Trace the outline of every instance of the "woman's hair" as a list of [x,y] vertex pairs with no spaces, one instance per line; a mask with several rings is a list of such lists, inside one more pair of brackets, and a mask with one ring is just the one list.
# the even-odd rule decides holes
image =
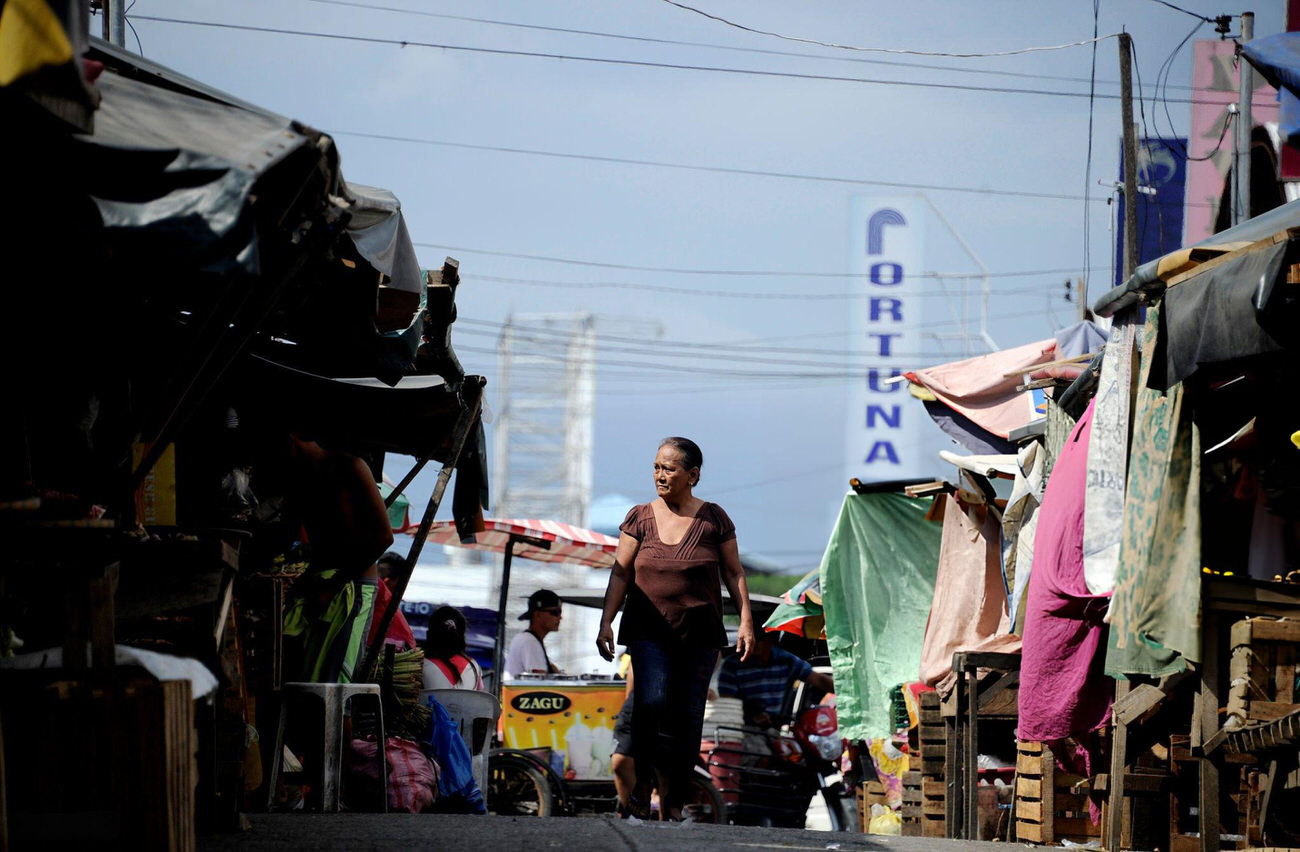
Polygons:
[[682,454],[684,466],[688,469],[702,467],[703,461],[702,452],[697,444],[688,438],[680,437],[667,437],[660,442],[659,448],[666,446],[674,448]]
[[466,620],[460,611],[450,606],[442,606],[435,610],[429,618],[426,637],[422,645],[423,650],[429,658],[447,661],[455,654],[464,654],[466,650],[465,632],[466,628]]

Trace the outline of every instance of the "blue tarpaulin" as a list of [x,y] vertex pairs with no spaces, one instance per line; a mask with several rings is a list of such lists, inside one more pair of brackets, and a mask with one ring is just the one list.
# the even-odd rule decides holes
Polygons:
[[1244,44],[1241,49],[1244,56],[1278,91],[1279,109],[1279,130],[1286,142],[1294,147],[1300,147],[1300,32],[1289,32],[1253,40]]

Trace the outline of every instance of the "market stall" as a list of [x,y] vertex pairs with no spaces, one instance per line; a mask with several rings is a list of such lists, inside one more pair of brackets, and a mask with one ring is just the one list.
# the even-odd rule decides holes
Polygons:
[[[4,139],[19,215],[3,235],[7,258],[25,257],[39,269],[39,284],[5,292],[4,374],[14,405],[0,430],[0,526],[9,545],[0,564],[0,727],[1,833],[20,845],[91,830],[123,847],[192,848],[196,832],[237,829],[271,759],[274,719],[287,651],[281,617],[300,577],[319,574],[328,560],[355,572],[384,550],[393,535],[378,486],[384,452],[402,452],[444,467],[421,524],[431,524],[453,469],[459,469],[456,515],[466,526],[482,508],[481,378],[464,374],[450,346],[457,264],[422,273],[393,194],[345,182],[331,137],[86,36],[80,5],[63,23],[75,50],[65,69],[22,76],[0,89],[0,115],[26,131]],[[373,620],[375,640],[352,673],[359,679],[375,678],[400,593]],[[330,523],[345,505],[375,507],[376,524]],[[310,529],[317,553],[300,547]],[[388,493],[397,500],[409,479]]]

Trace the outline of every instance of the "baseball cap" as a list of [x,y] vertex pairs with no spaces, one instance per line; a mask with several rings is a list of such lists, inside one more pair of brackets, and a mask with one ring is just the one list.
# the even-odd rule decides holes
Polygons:
[[535,611],[557,607],[561,606],[561,601],[556,593],[547,589],[539,589],[529,596],[527,608],[525,612],[519,616],[518,620],[528,620]]

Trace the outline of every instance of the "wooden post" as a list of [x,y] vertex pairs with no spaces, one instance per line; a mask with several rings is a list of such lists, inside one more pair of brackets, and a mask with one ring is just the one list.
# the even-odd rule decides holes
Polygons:
[[1219,771],[1212,755],[1206,752],[1206,744],[1212,741],[1219,731],[1218,716],[1219,702],[1217,696],[1219,672],[1219,615],[1213,612],[1205,612],[1202,633],[1202,653],[1203,659],[1200,694],[1198,698],[1200,743],[1199,772],[1199,816],[1201,852],[1218,852],[1220,846]]
[[977,669],[973,666],[968,666],[968,671],[958,673],[959,680],[964,677],[966,682],[965,696],[968,715],[966,742],[964,746],[966,754],[966,771],[964,781],[965,815],[965,840],[979,841],[978,794],[978,714],[979,709]]
[[1136,129],[1134,122],[1131,69],[1132,41],[1128,33],[1120,32],[1119,37],[1121,91],[1124,150],[1124,214],[1125,218],[1122,280],[1127,281],[1135,272],[1138,257],[1137,198],[1137,169],[1138,147]]
[[[1111,756],[1107,810],[1105,846],[1109,852],[1119,852],[1122,848],[1122,836],[1124,804],[1124,778],[1127,761],[1128,724],[1122,719],[1115,715],[1111,751]],[[1132,684],[1127,680],[1117,680],[1115,686],[1115,702],[1119,703],[1129,692]]]

